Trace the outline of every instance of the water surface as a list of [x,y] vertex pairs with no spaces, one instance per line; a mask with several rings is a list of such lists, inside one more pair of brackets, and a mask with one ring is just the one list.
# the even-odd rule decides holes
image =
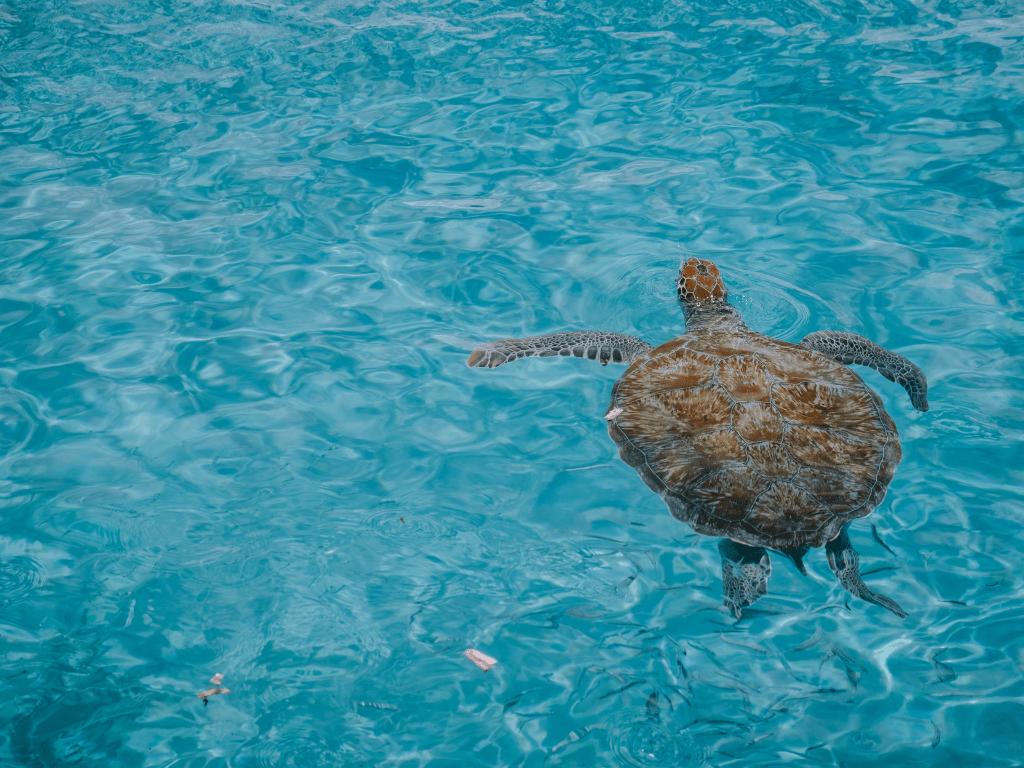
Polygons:
[[[1021,765],[1024,727],[1023,307],[1024,18],[1015,2],[643,2],[239,2],[27,0],[0,6],[0,762],[13,766],[532,766]],[[465,368],[467,349],[480,340],[579,329],[616,330],[660,344],[683,331],[673,283],[681,259],[715,259],[750,327],[792,342],[817,329],[853,330],[911,358],[929,374],[931,411],[914,412],[902,390],[863,368],[902,433],[903,460],[882,506],[850,529],[871,586],[901,602],[907,621],[846,596],[817,551],[806,578],[777,561],[767,597],[738,622],[722,611],[718,549],[680,524],[617,456],[602,419],[619,368],[572,360],[530,360],[489,372]],[[470,646],[499,660],[486,674],[461,655]],[[218,672],[231,693],[198,699]]]

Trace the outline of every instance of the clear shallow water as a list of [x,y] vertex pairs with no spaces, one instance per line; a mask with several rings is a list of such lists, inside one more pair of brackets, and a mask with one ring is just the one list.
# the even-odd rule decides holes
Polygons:
[[[0,763],[17,766],[1018,765],[1024,760],[1024,584],[1022,268],[1024,20],[1014,3],[817,3],[658,4],[21,2],[0,6],[0,380]],[[617,370],[579,361],[528,361],[490,372],[465,368],[466,347],[480,340],[581,328],[632,333],[659,344],[682,331],[672,280],[682,257],[716,259],[749,325],[793,342],[814,329],[851,329],[913,358],[929,375],[931,412],[915,413],[901,389],[862,369],[901,429],[904,458],[882,507],[851,529],[870,583],[910,612],[906,622],[844,595],[818,551],[806,579],[777,561],[767,598],[738,624],[721,611],[718,550],[676,521],[617,456],[602,419]],[[499,659],[486,675],[460,655],[469,646]],[[216,671],[232,693],[197,700]]]

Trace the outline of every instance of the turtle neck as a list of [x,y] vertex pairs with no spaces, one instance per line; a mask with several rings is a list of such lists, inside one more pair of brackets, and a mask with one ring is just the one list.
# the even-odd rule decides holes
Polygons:
[[738,311],[726,301],[718,302],[691,302],[683,303],[683,309],[687,333],[712,330],[746,330],[747,328]]

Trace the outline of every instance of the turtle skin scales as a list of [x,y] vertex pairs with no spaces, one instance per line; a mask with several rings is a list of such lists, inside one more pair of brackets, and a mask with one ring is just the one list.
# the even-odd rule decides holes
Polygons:
[[608,431],[625,462],[636,469],[645,483],[665,500],[673,515],[701,534],[724,537],[749,545],[780,549],[826,545],[851,520],[869,515],[883,498],[901,456],[897,429],[876,395],[851,369],[820,354],[743,328],[680,336],[635,362],[617,382],[610,402]]

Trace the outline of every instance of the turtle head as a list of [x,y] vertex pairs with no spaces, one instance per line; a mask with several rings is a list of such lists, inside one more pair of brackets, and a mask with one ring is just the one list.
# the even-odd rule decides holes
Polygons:
[[710,303],[717,304],[727,301],[727,291],[718,269],[711,261],[696,258],[692,258],[681,265],[677,285],[678,294],[681,301],[688,306],[703,303]]

